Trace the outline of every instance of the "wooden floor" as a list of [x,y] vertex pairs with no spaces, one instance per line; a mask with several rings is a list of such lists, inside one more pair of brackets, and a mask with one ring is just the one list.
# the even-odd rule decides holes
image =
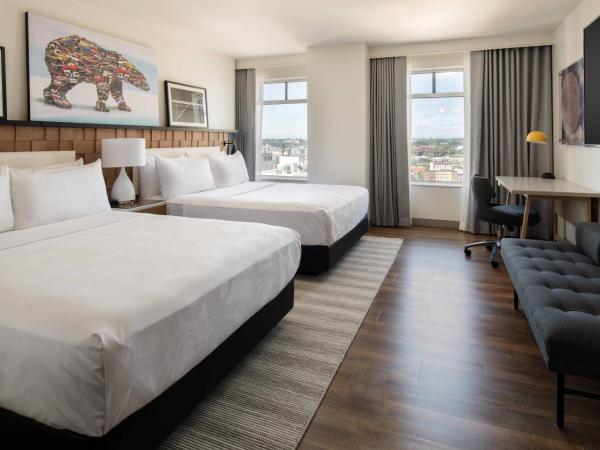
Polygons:
[[[527,449],[600,448],[600,402],[570,397],[566,399],[567,431],[561,431],[554,426],[555,376],[546,369],[524,316],[512,308],[512,285],[504,267],[491,269],[486,249],[476,249],[471,260],[463,256],[462,244],[476,240],[472,235],[449,230],[417,227],[403,230],[372,229],[370,234],[405,238],[404,244],[301,444],[299,449]],[[567,376],[567,385],[600,391],[600,383]]]

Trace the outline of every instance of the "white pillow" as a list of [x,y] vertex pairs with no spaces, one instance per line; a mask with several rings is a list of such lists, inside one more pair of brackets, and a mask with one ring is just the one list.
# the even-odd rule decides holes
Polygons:
[[209,154],[208,156],[212,173],[217,187],[222,188],[238,184],[249,181],[248,173],[243,156],[240,152],[237,152],[232,155],[220,154]]
[[9,231],[13,229],[14,221],[11,199],[10,188],[10,172],[8,166],[1,166],[0,169],[0,232]]
[[155,158],[161,193],[163,198],[167,199],[187,194],[214,189],[215,185],[211,171],[209,162],[207,156],[189,157],[185,157],[180,159],[166,158],[157,155]]
[[90,215],[110,210],[106,189],[101,167],[101,161],[97,159],[94,163],[78,167],[64,169],[35,171],[12,169],[10,175],[12,201],[14,216],[14,229],[23,229]]
[[77,167],[84,165],[82,160],[84,159],[80,158],[74,161],[63,163],[59,163],[51,165],[34,168],[30,168],[27,170],[53,170]]
[[139,181],[140,197],[147,198],[159,196],[161,192],[160,187],[157,170],[156,169],[156,164],[154,156],[146,156],[146,161],[145,166],[141,166],[137,168],[139,177]]

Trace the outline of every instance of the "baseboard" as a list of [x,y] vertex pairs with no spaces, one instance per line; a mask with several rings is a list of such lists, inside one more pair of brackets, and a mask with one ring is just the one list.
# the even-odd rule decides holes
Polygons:
[[439,228],[452,229],[459,230],[460,222],[458,221],[441,220],[433,219],[426,219],[412,218],[412,226],[422,226],[426,227]]

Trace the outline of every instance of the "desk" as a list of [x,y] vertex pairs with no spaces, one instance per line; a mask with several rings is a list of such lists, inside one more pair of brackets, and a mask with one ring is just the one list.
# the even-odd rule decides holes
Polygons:
[[588,221],[592,220],[591,202],[592,198],[600,198],[600,192],[563,179],[544,179],[537,177],[522,177],[500,176],[496,178],[498,185],[503,187],[508,191],[507,204],[510,200],[511,195],[522,195],[526,197],[525,209],[521,231],[521,240],[526,238],[529,214],[532,200],[537,198],[542,199],[560,200],[565,199],[587,199],[587,210],[586,217]]

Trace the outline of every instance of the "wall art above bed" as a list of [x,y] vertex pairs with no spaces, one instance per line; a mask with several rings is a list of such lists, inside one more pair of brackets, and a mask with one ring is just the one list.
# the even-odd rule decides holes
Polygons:
[[169,81],[165,81],[168,126],[178,126],[208,128],[207,94],[205,88],[186,85]]
[[561,107],[560,111],[561,131],[561,143],[568,145],[583,145],[584,141],[585,126],[584,121],[584,60],[581,59],[560,72],[561,88]]
[[128,125],[142,125],[155,126],[159,125],[158,83],[155,53],[152,49],[32,13],[27,13],[27,43],[29,118],[36,121]]

